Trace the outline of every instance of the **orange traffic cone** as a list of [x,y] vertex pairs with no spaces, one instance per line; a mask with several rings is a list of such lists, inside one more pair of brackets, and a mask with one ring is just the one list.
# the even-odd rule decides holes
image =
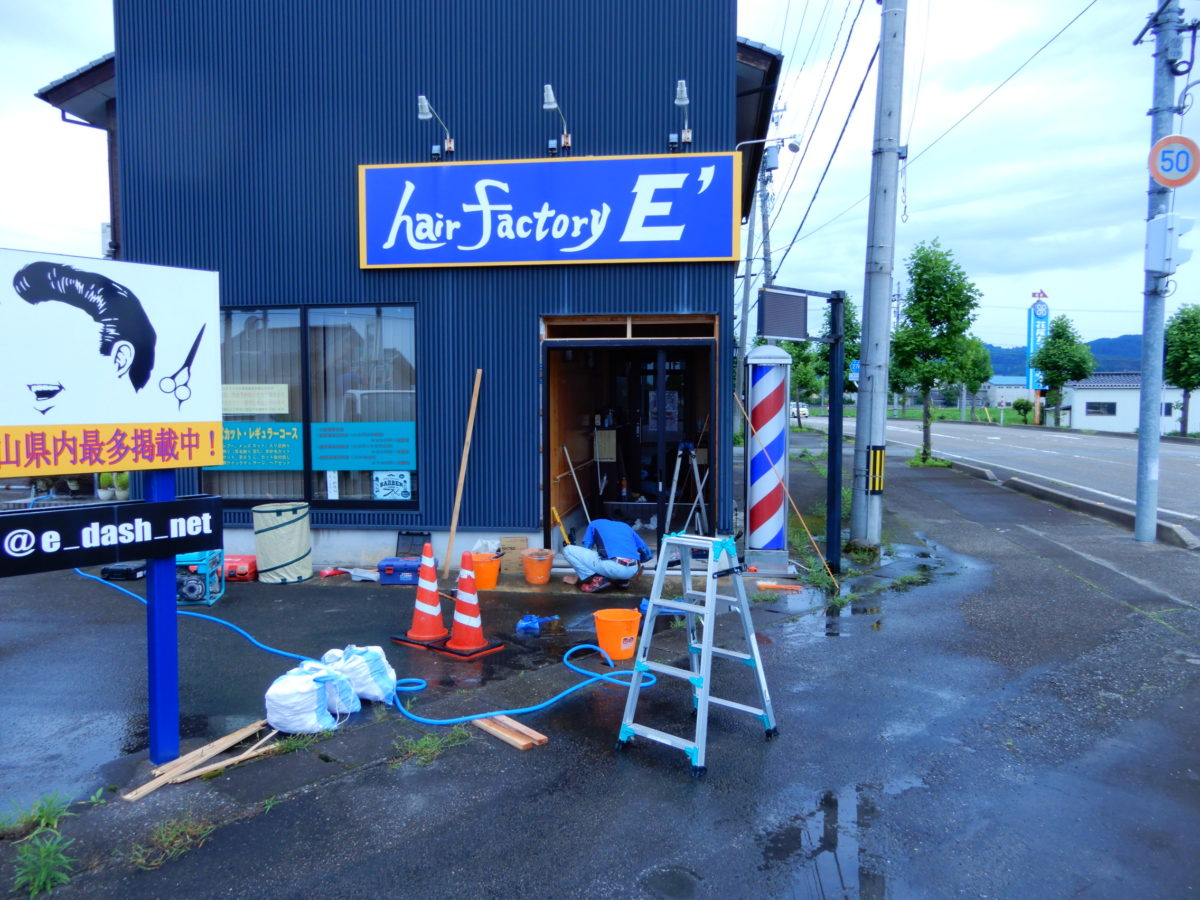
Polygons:
[[394,643],[423,647],[447,638],[448,632],[443,622],[440,596],[438,591],[436,565],[431,544],[426,542],[423,547],[421,563],[418,572],[418,581],[412,626],[404,636],[395,635],[391,638]]
[[472,658],[500,650],[504,645],[499,642],[489,642],[484,635],[475,584],[472,553],[464,551],[456,593],[456,602],[451,635],[449,641],[432,648],[440,652],[444,652],[462,658]]

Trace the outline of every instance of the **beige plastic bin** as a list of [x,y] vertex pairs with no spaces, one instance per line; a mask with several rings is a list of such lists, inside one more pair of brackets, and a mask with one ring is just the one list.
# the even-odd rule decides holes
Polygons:
[[259,505],[252,508],[259,582],[273,584],[301,583],[313,577],[309,512],[307,503],[284,502]]

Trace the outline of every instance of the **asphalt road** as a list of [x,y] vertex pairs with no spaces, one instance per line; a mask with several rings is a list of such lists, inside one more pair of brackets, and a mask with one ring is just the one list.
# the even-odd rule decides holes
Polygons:
[[[68,573],[0,580],[0,611],[6,623],[0,666],[7,689],[0,713],[6,763],[39,789],[110,797],[62,823],[78,868],[59,898],[362,897],[879,898],[1002,897],[1177,898],[1200,890],[1195,836],[1200,830],[1200,603],[1200,553],[1136,541],[1120,528],[946,468],[911,468],[889,459],[884,530],[891,564],[845,580],[849,603],[833,612],[806,595],[760,597],[752,607],[780,734],[768,743],[759,722],[733,709],[709,716],[707,777],[693,780],[682,752],[642,741],[615,753],[625,691],[594,685],[521,719],[551,740],[523,753],[480,733],[426,765],[397,761],[396,740],[426,732],[387,708],[371,710],[312,748],[161,790],[132,803],[103,790],[143,784],[150,768],[137,736],[114,728],[110,757],[76,753],[85,736],[145,711],[143,648],[137,602]],[[211,609],[271,645],[304,653],[382,639],[411,606],[412,590],[319,582],[280,587],[248,585]],[[543,702],[579,678],[548,658],[536,666],[537,639],[507,663],[449,661],[390,645],[385,648],[401,676],[419,675],[441,690],[414,695],[417,712],[437,718]],[[210,623],[190,619],[180,627],[184,710],[220,734],[261,711],[262,688],[285,663]],[[188,817],[217,826],[205,844],[146,872],[131,864],[131,848],[150,844],[156,829]],[[692,728],[688,690],[674,681],[645,694],[637,720],[683,735]],[[801,510],[818,506],[825,490],[816,462],[792,465],[790,483]],[[747,701],[744,666],[728,659],[712,678],[720,696]],[[19,845],[0,839],[0,888],[9,885]],[[547,586],[546,609],[588,599],[558,583]],[[487,621],[487,632],[509,630],[516,606]],[[631,605],[634,597],[608,594],[604,605]]]
[[[940,421],[932,425],[932,445],[937,456],[991,469],[1002,480],[1012,476],[1035,479],[1066,489],[1082,497],[1131,509],[1136,506],[1137,442],[1132,436]],[[1161,442],[1159,449],[1159,517],[1193,525],[1200,524],[1200,492],[1195,488],[1200,474],[1200,444]],[[889,446],[915,451],[923,444],[920,421],[888,420],[887,437]],[[809,419],[810,427],[827,428],[826,418]],[[845,419],[845,434],[854,434],[854,419]]]

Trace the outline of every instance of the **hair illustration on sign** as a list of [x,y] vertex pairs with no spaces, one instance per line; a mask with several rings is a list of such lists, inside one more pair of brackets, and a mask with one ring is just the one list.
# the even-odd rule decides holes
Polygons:
[[[148,384],[155,362],[157,334],[138,297],[130,289],[101,274],[50,261],[37,261],[23,266],[13,277],[13,287],[18,296],[35,309],[45,310],[43,331],[51,340],[46,346],[31,340],[31,354],[17,364],[29,367],[31,380],[25,384],[33,410],[45,418],[70,401],[92,403],[119,401],[118,388],[123,381],[136,393]],[[180,407],[192,395],[187,383],[204,330],[202,326],[182,367],[159,382],[160,391],[174,395]],[[96,351],[100,365],[86,348],[92,340],[98,340]],[[91,326],[68,309],[79,309],[93,321]]]

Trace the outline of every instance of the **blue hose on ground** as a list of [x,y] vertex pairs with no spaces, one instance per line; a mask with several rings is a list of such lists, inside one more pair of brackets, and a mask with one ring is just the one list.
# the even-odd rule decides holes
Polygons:
[[[627,671],[611,674],[589,672],[571,663],[569,658],[578,651],[586,649],[596,650],[603,655],[609,666],[614,665],[608,653],[598,646],[590,644],[582,644],[571,648],[563,657],[563,664],[577,673],[588,676],[586,680],[562,691],[544,702],[530,706],[475,714],[447,719],[431,719],[416,715],[405,708],[399,700],[399,692],[421,691],[428,685],[420,678],[397,679],[394,706],[406,717],[421,724],[444,726],[466,723],[479,718],[506,715],[520,715],[544,709],[573,693],[601,681],[627,687],[631,683],[618,677],[625,674],[632,678],[633,672]],[[656,678],[648,672],[643,674],[643,686],[649,686],[655,684]]]
[[[283,657],[306,662],[312,658],[276,649],[263,644],[239,627],[229,622],[216,617],[199,613],[186,611],[178,611],[178,615],[189,616],[214,622],[227,627],[241,635],[258,648]],[[126,594],[143,604],[147,604],[146,600],[133,592],[96,576],[83,572],[76,567],[74,571],[81,576],[98,582]]]
[[[591,648],[602,654],[610,667],[614,664],[608,653],[598,646],[590,644],[582,644],[571,648],[563,657],[563,664],[575,672],[587,676],[586,680],[562,691],[546,701],[532,706],[479,713],[448,719],[437,720],[419,716],[406,709],[399,699],[399,693],[422,691],[428,684],[420,678],[398,678],[391,700],[394,706],[406,717],[421,724],[445,726],[466,723],[475,719],[503,715],[519,715],[536,711],[546,708],[578,690],[602,681],[621,686],[629,686],[630,682],[618,677],[626,674],[632,678],[633,672],[627,671],[611,674],[590,672],[571,663],[569,658],[578,651]],[[188,611],[178,611],[178,615],[188,616],[210,621],[227,627],[241,635],[258,648],[283,657],[307,662],[311,658],[272,648],[258,641],[241,628],[217,617]],[[98,582],[121,592],[146,605],[145,599],[127,589],[75,568],[76,574]],[[643,686],[652,686],[656,681],[656,677],[646,671],[643,675]]]

